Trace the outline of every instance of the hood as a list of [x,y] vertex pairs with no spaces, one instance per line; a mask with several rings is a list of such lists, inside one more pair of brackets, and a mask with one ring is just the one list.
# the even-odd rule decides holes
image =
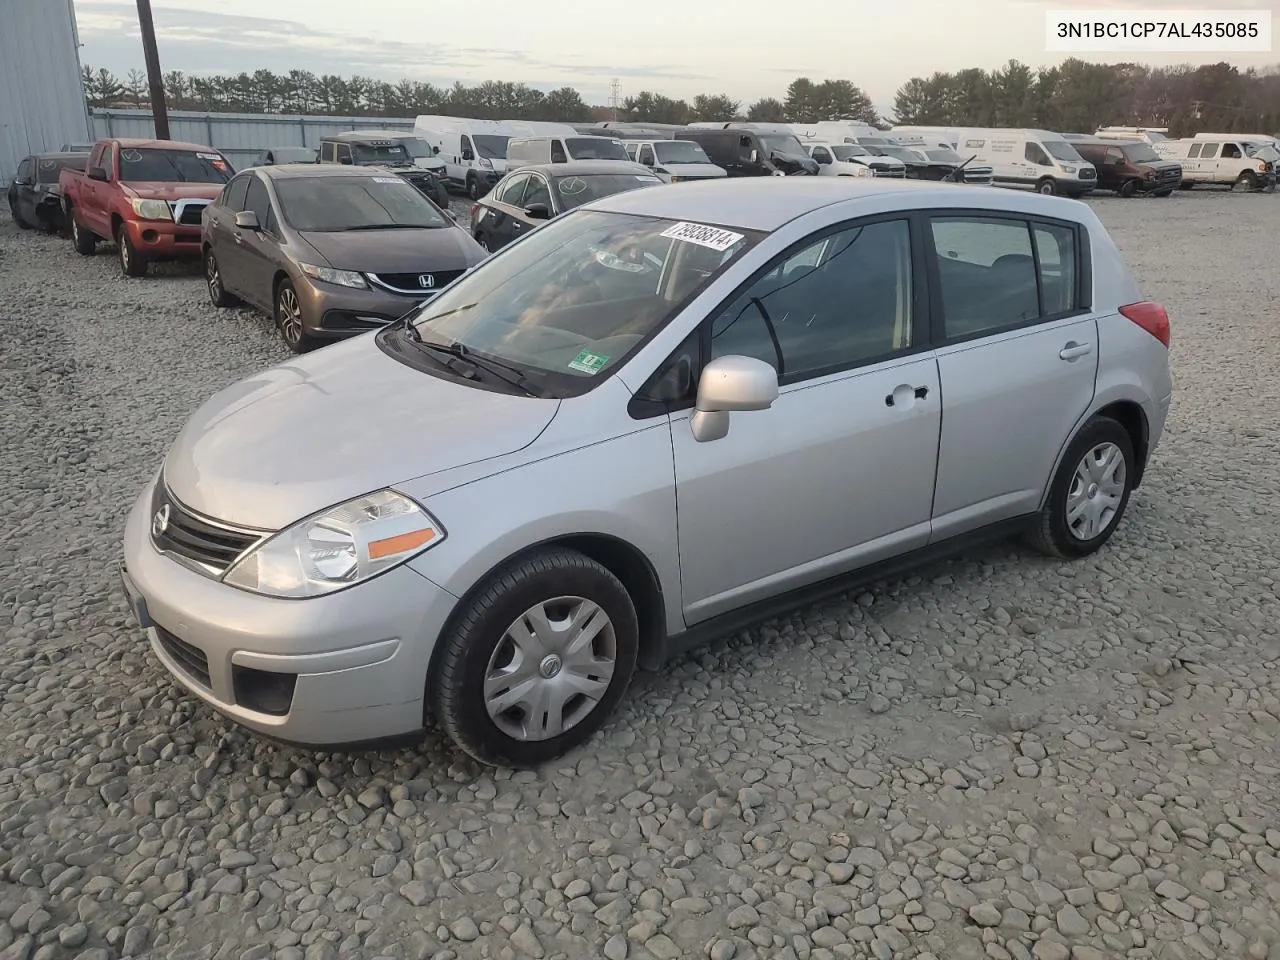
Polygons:
[[1180,169],[1183,165],[1176,160],[1163,159],[1156,161],[1144,161],[1143,165],[1151,168],[1156,171],[1163,171],[1176,169]]
[[340,232],[300,232],[299,236],[323,257],[327,265],[336,269],[375,273],[412,273],[463,270],[481,261],[487,253],[464,229],[452,225],[442,228],[420,229],[398,229]]
[[120,189],[125,196],[143,199],[159,199],[169,201],[184,199],[206,199],[212,201],[218,197],[226,184],[219,183],[161,182],[121,182]]
[[819,165],[817,161],[806,155],[786,154],[774,151],[770,156],[771,161],[778,167],[790,175],[801,173],[815,175],[819,173]]
[[508,169],[508,161],[503,158],[499,159],[492,159],[488,161],[492,166],[492,169],[495,174],[501,175],[506,173]]
[[414,164],[417,168],[432,170],[442,170],[445,166],[444,161],[436,157],[423,157],[414,159]]
[[559,401],[514,396],[466,386],[413,369],[384,354],[368,334],[301,356],[223,389],[196,410],[170,448],[163,467],[167,484],[180,501],[204,515],[241,525],[276,531],[324,508],[374,490],[514,452],[534,442],[555,415]]
[[727,176],[727,172],[717,165],[709,163],[681,163],[677,164],[659,164],[669,175],[683,178],[687,177],[714,178]]

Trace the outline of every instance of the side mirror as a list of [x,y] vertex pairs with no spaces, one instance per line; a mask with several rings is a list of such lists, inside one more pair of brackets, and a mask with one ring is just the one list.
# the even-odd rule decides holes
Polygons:
[[525,208],[525,213],[532,219],[539,219],[546,220],[551,218],[551,211],[547,205],[542,203],[534,203]]
[[108,179],[107,173],[105,169],[100,167],[90,167],[87,171],[88,178],[95,181],[106,182]]
[[459,219],[457,214],[451,210],[445,210],[445,215],[451,220],[456,223]]
[[475,159],[475,156],[472,150],[464,149],[461,154],[462,160],[467,161],[471,161]]
[[689,421],[695,441],[706,442],[722,439],[729,432],[730,412],[768,409],[778,397],[779,389],[776,371],[767,363],[759,359],[737,355],[719,357],[707,364],[700,378],[695,410]]
[[253,231],[259,231],[261,228],[256,212],[249,210],[237,212],[235,215],[234,221],[237,228]]
[[434,145],[432,148],[433,155],[439,155],[440,150],[438,145]]
[[33,182],[28,178],[15,178],[12,183],[16,186],[30,186]]
[[338,157],[338,163],[344,165],[353,165],[353,159],[349,156]]

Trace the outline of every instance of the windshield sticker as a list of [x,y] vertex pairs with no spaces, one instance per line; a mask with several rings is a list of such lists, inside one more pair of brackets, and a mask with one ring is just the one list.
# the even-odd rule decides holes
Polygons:
[[132,149],[122,150],[120,156],[123,161],[130,162],[138,162],[143,159],[142,154],[140,151]]
[[372,179],[374,183],[389,184],[397,184],[405,182],[399,177],[373,177]]
[[582,351],[568,365],[569,369],[595,376],[607,363],[610,357],[586,351]]
[[661,236],[707,247],[723,253],[745,237],[741,234],[705,225],[689,222],[680,222],[662,232]]
[[572,196],[581,193],[587,189],[587,184],[585,180],[579,177],[570,177],[558,181],[558,188],[559,192],[567,196]]
[[40,169],[51,169],[55,167],[57,163],[53,160],[46,159],[40,161]]
[[198,158],[211,161],[219,161],[223,158],[218,154],[200,152],[196,154]]

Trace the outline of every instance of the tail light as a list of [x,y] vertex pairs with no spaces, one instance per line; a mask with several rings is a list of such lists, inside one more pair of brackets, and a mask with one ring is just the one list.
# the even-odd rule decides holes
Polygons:
[[474,222],[480,205],[477,203],[473,203],[471,207],[470,214],[470,219]]
[[1169,317],[1164,307],[1154,302],[1144,301],[1119,307],[1119,313],[1136,324],[1157,339],[1167,348],[1170,344],[1171,332]]

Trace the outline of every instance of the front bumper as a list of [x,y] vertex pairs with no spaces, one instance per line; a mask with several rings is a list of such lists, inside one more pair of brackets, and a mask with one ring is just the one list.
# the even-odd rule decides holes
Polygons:
[[348,288],[313,280],[305,276],[293,278],[304,319],[304,328],[308,334],[320,338],[335,339],[348,337],[379,328],[399,318],[425,300],[430,299],[430,294],[419,297],[391,293],[375,287],[364,289]]
[[452,596],[405,565],[332,595],[296,601],[264,597],[228,586],[186,568],[155,549],[150,538],[151,485],[136,500],[126,523],[121,581],[157,659],[182,686],[237,723],[265,735],[297,744],[333,746],[378,740],[413,733],[423,727],[425,681],[434,644],[456,602]]
[[135,249],[149,260],[159,260],[189,258],[199,258],[201,254],[201,226],[180,224],[169,221],[149,221],[125,220],[124,227]]

